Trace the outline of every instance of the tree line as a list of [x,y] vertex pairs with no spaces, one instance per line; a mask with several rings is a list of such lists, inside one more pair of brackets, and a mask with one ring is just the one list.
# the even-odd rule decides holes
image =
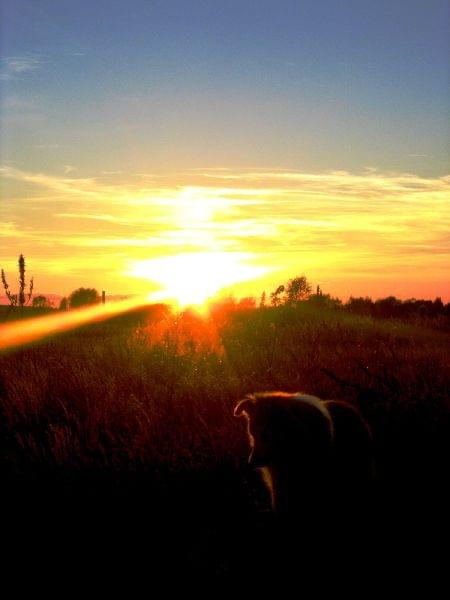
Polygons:
[[[344,303],[338,298],[333,298],[328,294],[324,294],[318,284],[315,294],[311,293],[312,287],[304,275],[289,280],[287,284],[278,286],[274,292],[270,294],[270,303],[273,307],[284,305],[294,305],[299,302],[307,301],[316,305],[331,308],[341,308],[350,313],[378,318],[389,318],[408,319],[413,317],[434,318],[440,316],[450,317],[450,303],[444,304],[441,298],[437,297],[433,300],[411,298],[406,300],[398,299],[393,295],[373,301],[370,297],[350,297],[348,301]],[[266,295],[264,291],[260,301],[260,307],[266,306]]]
[[[259,302],[259,308],[289,306],[294,306],[301,302],[307,302],[319,308],[339,308],[353,314],[382,318],[389,318],[408,319],[416,317],[425,318],[435,318],[441,316],[450,317],[450,303],[444,304],[440,297],[430,300],[412,298],[404,300],[391,296],[373,301],[370,297],[351,297],[344,304],[340,299],[324,293],[318,284],[315,293],[312,293],[312,286],[304,274],[288,280],[288,282],[280,285],[271,293],[268,299],[265,291],[261,295]],[[33,277],[26,283],[26,275],[25,258],[21,253],[18,260],[18,293],[12,292],[3,269],[1,271],[1,279],[4,290],[11,307],[22,307],[30,305],[35,308],[55,308],[45,296],[39,295],[32,298],[34,283]],[[80,287],[72,292],[68,297],[63,297],[59,304],[59,309],[64,310],[100,303],[100,295],[95,288]],[[229,299],[229,303],[240,309],[250,309],[257,308],[258,304],[256,298],[250,297],[236,301]]]
[[[29,305],[35,308],[55,308],[46,296],[40,295],[33,297],[34,281],[32,277],[27,284],[26,279],[26,274],[25,257],[21,253],[18,260],[18,293],[13,293],[7,279],[4,269],[1,269],[1,280],[4,291],[9,303],[10,307],[18,307],[22,308]],[[72,292],[69,296],[61,299],[59,306],[59,310],[66,310],[69,308],[75,308],[100,302],[100,295],[96,289],[80,287]]]

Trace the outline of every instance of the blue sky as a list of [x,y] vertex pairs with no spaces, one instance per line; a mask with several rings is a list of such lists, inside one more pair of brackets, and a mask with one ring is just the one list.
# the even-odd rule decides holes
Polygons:
[[450,299],[448,277],[449,251],[449,36],[448,2],[443,0],[202,0],[90,0],[1,0],[1,145],[0,252],[3,269],[15,270],[18,253],[23,252],[36,276],[37,292],[69,293],[78,286],[92,286],[114,293],[153,291],[158,294],[180,293],[180,272],[198,290],[206,268],[211,268],[211,290],[231,285],[231,292],[260,294],[303,272],[326,291],[344,298],[353,295],[437,296]]
[[98,169],[169,169],[254,166],[305,169],[360,169],[366,166],[431,175],[446,173],[448,161],[448,3],[440,0],[340,1],[188,1],[45,1],[2,0],[3,128],[2,162],[9,160],[24,168],[58,170],[63,163],[91,173]]

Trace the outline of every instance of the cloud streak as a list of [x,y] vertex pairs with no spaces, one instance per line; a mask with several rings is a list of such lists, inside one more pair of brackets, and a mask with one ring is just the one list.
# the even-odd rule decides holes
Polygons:
[[[399,286],[409,290],[423,278],[441,282],[442,296],[447,294],[445,271],[450,253],[448,199],[450,192],[450,176],[427,178],[408,173],[381,173],[372,169],[358,174],[341,171],[310,173],[276,170],[243,171],[217,170],[199,170],[176,177],[158,177],[158,185],[145,183],[121,172],[122,183],[106,184],[96,177],[85,178],[32,173],[7,166],[0,170],[15,190],[15,200],[6,203],[4,224],[0,229],[0,235],[12,247],[24,243],[44,264],[50,247],[54,262],[65,262],[70,255],[74,264],[89,264],[93,273],[97,267],[99,278],[127,271],[131,262],[189,252],[243,252],[271,272],[271,278],[261,279],[255,292],[276,282],[274,277],[292,276],[303,271],[314,280],[330,282],[336,293],[357,293],[355,281],[382,282],[394,274]],[[20,192],[22,186],[40,193],[34,197]],[[86,251],[98,253],[92,261],[85,258]],[[69,210],[61,210],[61,202],[71,206]],[[41,208],[31,218],[31,207]],[[401,295],[401,289],[391,291]]]
[[9,80],[17,78],[24,74],[41,68],[43,63],[42,59],[34,55],[23,55],[21,56],[17,56],[5,57],[1,59],[0,72],[0,80]]

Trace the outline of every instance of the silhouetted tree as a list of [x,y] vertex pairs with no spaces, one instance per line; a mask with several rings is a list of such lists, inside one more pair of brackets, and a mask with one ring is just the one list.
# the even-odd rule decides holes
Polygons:
[[68,309],[68,299],[65,297],[63,297],[60,302],[59,306],[59,310],[63,310],[64,311]]
[[320,294],[311,294],[307,300],[308,304],[316,308],[321,309],[325,308],[328,309],[336,309],[342,307],[342,302],[338,297],[333,297],[329,294],[323,294],[322,290],[320,290]]
[[261,296],[259,306],[260,308],[264,308],[266,305],[266,293],[267,292],[263,291]]
[[286,294],[285,303],[296,303],[300,301],[308,298],[311,292],[311,286],[306,277],[303,275],[289,280],[286,289]]
[[356,298],[351,296],[345,306],[348,311],[355,314],[366,315],[372,315],[374,303],[370,297],[360,297]]
[[100,298],[97,290],[93,288],[85,288],[81,287],[71,293],[69,297],[69,305],[71,308],[75,308],[87,305],[95,304],[99,302]]
[[281,294],[285,292],[285,287],[284,285],[280,285],[272,294],[271,292],[271,304],[274,306],[278,306],[282,303],[282,299],[280,297]]
[[40,295],[33,298],[32,305],[35,308],[51,308],[52,306],[51,302],[48,299],[48,298],[42,295]]
[[448,310],[442,302],[441,298],[436,298],[434,301],[430,300],[412,298],[403,301],[393,296],[379,299],[374,302],[369,298],[358,298],[350,297],[344,308],[353,314],[370,315],[377,318],[397,318],[406,320],[417,318],[434,318],[443,315],[448,314]]
[[387,318],[400,316],[401,306],[402,302],[394,296],[388,296],[388,297],[381,299],[376,300],[374,304],[374,312],[375,316],[383,318]]
[[444,305],[441,298],[437,296],[433,302],[433,311],[435,314],[439,314],[443,313],[444,309]]
[[33,278],[30,279],[29,288],[29,292],[25,292],[26,285],[25,274],[25,258],[21,253],[18,260],[19,278],[19,286],[18,293],[16,294],[11,293],[9,284],[7,282],[5,273],[3,269],[1,271],[1,278],[4,289],[11,306],[18,306],[22,307],[29,303],[31,299],[33,290],[34,282]]

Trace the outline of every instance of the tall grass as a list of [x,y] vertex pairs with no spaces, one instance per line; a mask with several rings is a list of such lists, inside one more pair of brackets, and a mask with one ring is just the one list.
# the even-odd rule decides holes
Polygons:
[[448,393],[449,385],[448,336],[394,322],[375,321],[334,311],[319,310],[305,306],[238,311],[206,320],[190,313],[147,322],[137,328],[116,320],[112,328],[107,322],[0,357],[1,426],[3,433],[3,467],[15,473],[63,468],[79,473],[90,468],[114,475],[149,467],[177,472],[182,470],[213,469],[224,461],[237,468],[247,453],[242,427],[231,418],[234,402],[248,392],[267,389],[301,390],[325,398],[347,399],[358,405],[374,429],[381,474],[393,476],[399,463],[404,473],[435,471],[440,458],[429,464],[446,438],[449,416]]
[[[291,307],[214,311],[211,317],[202,318],[194,314],[171,315],[166,311],[151,311],[92,325],[47,341],[0,355],[0,474],[4,498],[9,496],[21,508],[13,532],[27,515],[29,526],[42,520],[42,509],[36,509],[36,498],[43,498],[52,515],[60,513],[66,531],[82,501],[91,517],[83,533],[94,532],[103,518],[105,540],[115,539],[120,522],[125,529],[146,531],[140,543],[152,548],[161,563],[183,565],[203,573],[227,573],[270,568],[278,557],[280,541],[262,518],[269,499],[257,475],[247,470],[248,441],[243,423],[231,416],[235,402],[248,392],[271,389],[307,392],[325,398],[346,399],[358,406],[372,427],[376,451],[378,497],[386,506],[383,516],[391,512],[392,499],[397,495],[395,519],[411,502],[418,515],[423,508],[418,501],[426,493],[435,501],[443,492],[446,479],[450,417],[449,394],[449,335],[433,330],[349,315],[345,312],[303,305]],[[67,508],[64,498],[76,499]],[[117,501],[110,517],[112,497]],[[0,512],[5,521],[10,513]]]

